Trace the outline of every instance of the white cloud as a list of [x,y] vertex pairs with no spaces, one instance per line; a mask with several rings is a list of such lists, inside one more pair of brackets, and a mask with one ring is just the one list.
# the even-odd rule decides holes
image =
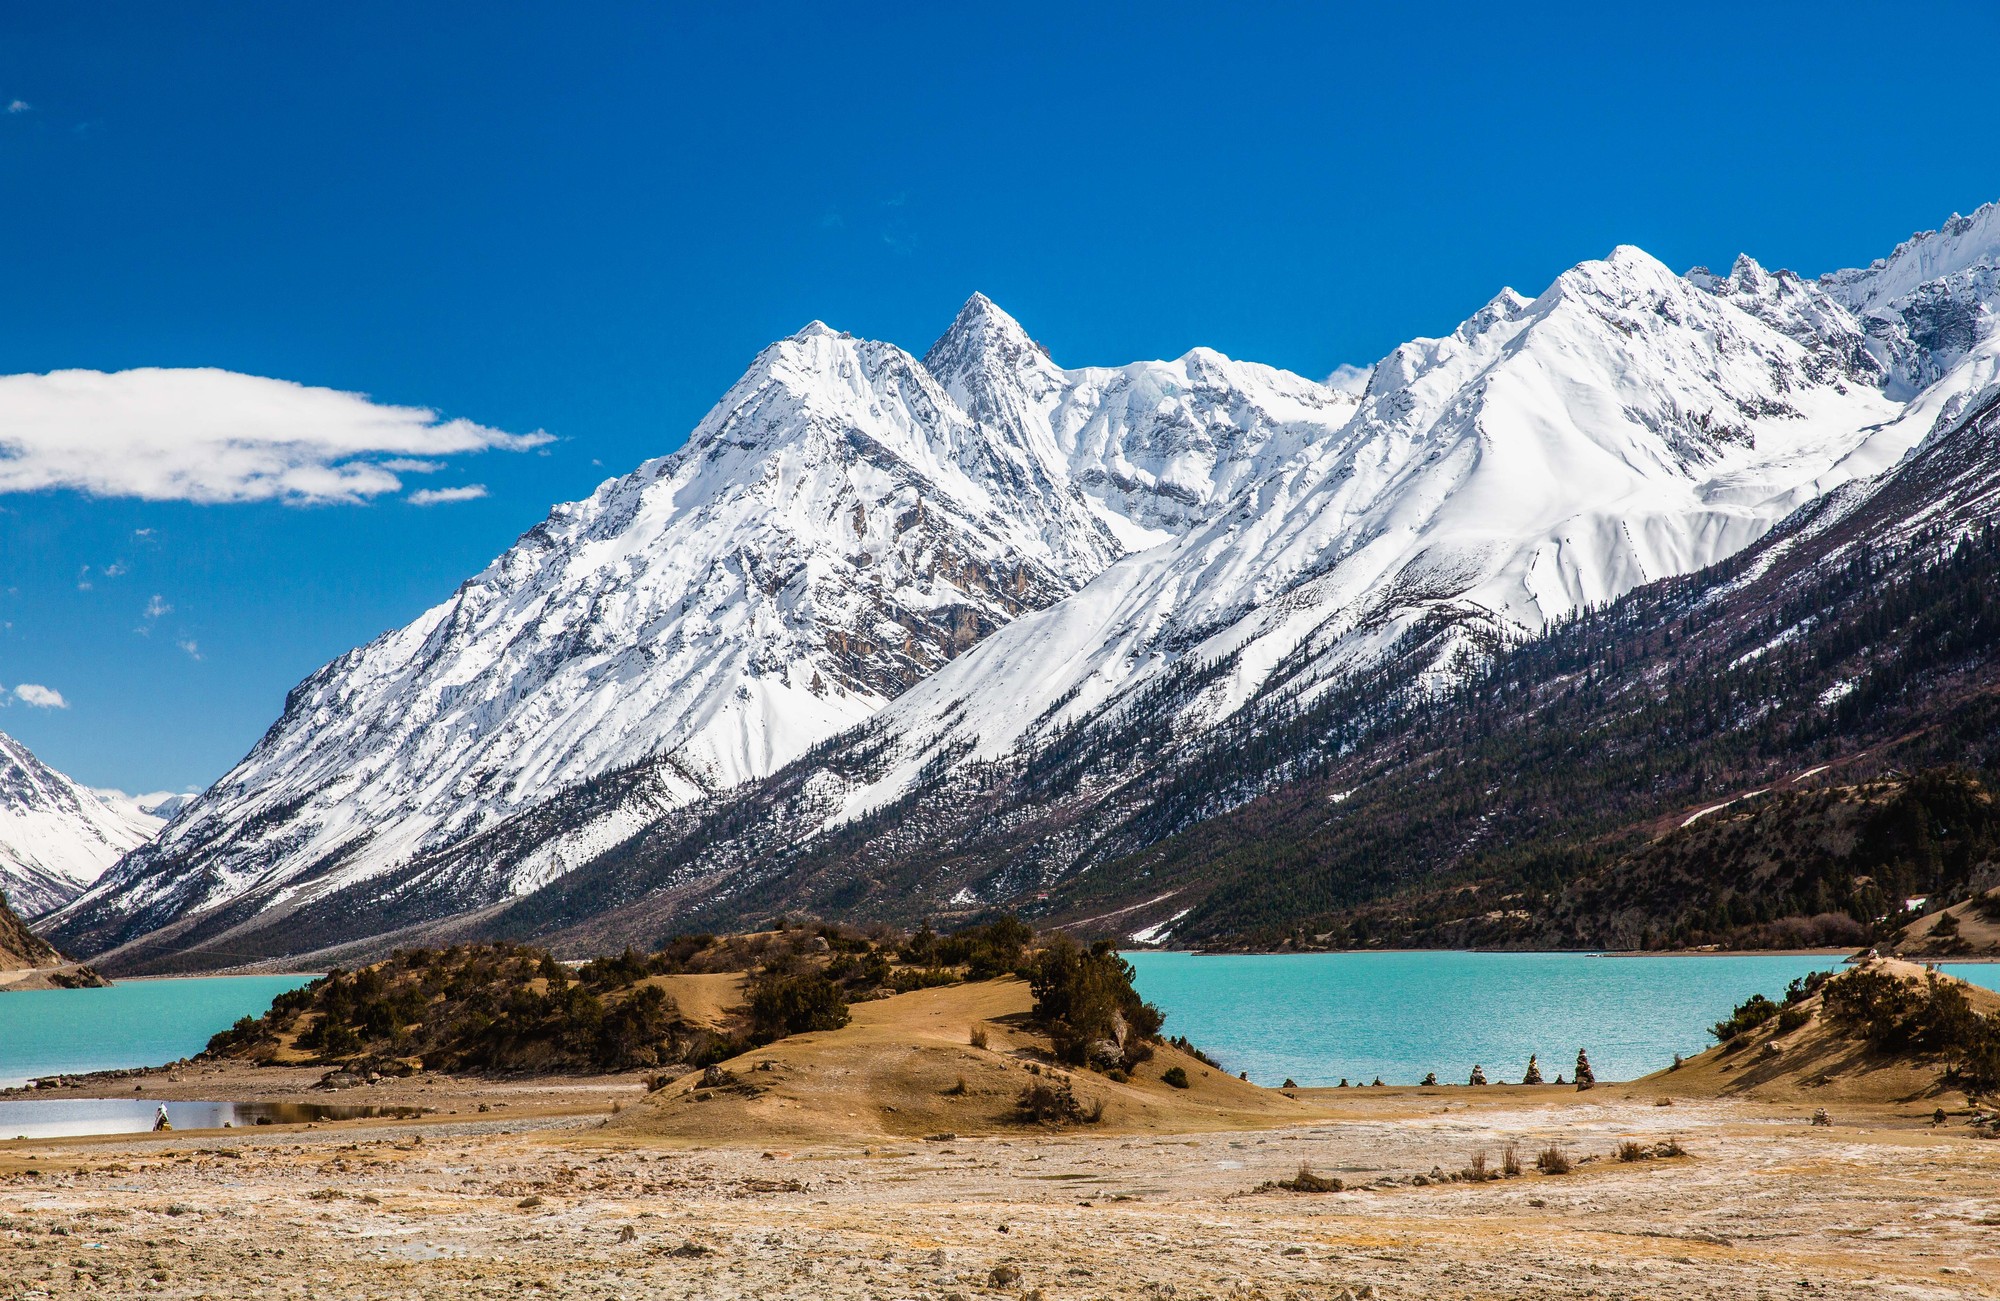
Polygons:
[[423,506],[479,499],[488,496],[486,487],[481,483],[442,489],[423,489],[410,493],[407,499],[412,505]]
[[14,98],[6,106],[5,111],[9,114],[19,114],[31,111],[32,105],[22,99]]
[[192,638],[181,638],[175,644],[192,659],[199,661],[203,659],[198,643]]
[[151,596],[143,612],[144,617],[148,620],[156,620],[171,612],[174,607],[163,599],[161,595],[156,593]]
[[498,449],[524,450],[552,441],[547,433],[511,434],[461,419],[444,419],[430,409],[377,404],[362,395],[218,370],[148,368],[111,373],[77,370],[0,377],[0,493],[71,489],[97,496],[217,503],[274,500],[289,504],[354,503],[401,490],[397,462]]
[[392,472],[425,474],[434,473],[447,467],[443,462],[410,458],[396,458],[380,462],[381,467]]
[[1340,392],[1352,394],[1358,396],[1364,391],[1372,375],[1373,367],[1364,367],[1343,363],[1335,368],[1325,381],[1326,386]]
[[31,683],[20,683],[13,690],[13,695],[27,705],[38,708],[66,709],[69,705],[59,691],[42,685]]
[[123,561],[115,561],[103,567],[102,572],[106,578],[115,578],[123,576],[128,571],[128,567]]

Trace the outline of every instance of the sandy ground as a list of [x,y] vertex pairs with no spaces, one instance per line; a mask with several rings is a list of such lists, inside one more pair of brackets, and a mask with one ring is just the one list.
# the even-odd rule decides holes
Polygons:
[[[1964,1098],[1848,1057],[1818,1023],[1779,1036],[1770,1024],[1733,1052],[1711,1051],[1675,1072],[1583,1093],[1553,1086],[1263,1091],[1164,1046],[1125,1083],[1074,1073],[1077,1096],[1102,1107],[1099,1122],[1055,1132],[1023,1125],[1013,1099],[1052,1077],[1018,980],[923,991],[857,1007],[847,1029],[789,1038],[725,1063],[728,1079],[688,1075],[652,1092],[638,1076],[496,1080],[426,1075],[333,1093],[313,1089],[322,1068],[206,1063],[31,1095],[308,1100],[424,1108],[421,1117],[188,1133],[0,1143],[0,1298],[99,1296],[346,1298],[530,1297],[902,1301],[1339,1301],[1346,1298],[2000,1298],[2000,1142],[1980,1137]],[[1511,1144],[1527,1169],[1515,1178],[1453,1179],[1481,1154],[1496,1169]],[[1348,1185],[1337,1193],[1276,1190],[1304,1167]],[[1535,1173],[1534,1155],[1556,1144],[1576,1163],[1567,1175]],[[1618,1161],[1625,1141],[1651,1152],[1671,1138],[1687,1155]],[[1174,1065],[1188,1072],[1185,1090],[1161,1078]]]
[[[222,1297],[935,1298],[1205,1299],[1543,1297],[2000,1297],[2000,1147],[1955,1122],[1937,1130],[1889,1110],[1836,1114],[1833,1128],[1810,1128],[1799,1108],[1744,1101],[1680,1101],[1667,1108],[1627,1091],[1452,1090],[1373,1090],[1306,1100],[1323,1118],[1280,1128],[1171,1137],[1025,1131],[1010,1137],[796,1147],[702,1146],[615,1129],[601,1096],[596,1114],[556,1114],[561,1108],[247,1131],[0,1144],[0,1296]],[[1528,1156],[1553,1140],[1579,1158],[1671,1136],[1688,1148],[1688,1159],[1584,1163],[1568,1176],[1411,1185],[1515,1141]],[[1254,1190],[1304,1165],[1365,1188],[1317,1196]]]

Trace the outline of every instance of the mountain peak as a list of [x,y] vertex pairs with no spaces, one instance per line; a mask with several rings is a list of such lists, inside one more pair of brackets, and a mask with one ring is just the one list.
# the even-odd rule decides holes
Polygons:
[[2000,262],[2000,203],[1987,203],[1968,215],[1953,214],[1938,230],[1918,232],[1897,246],[1888,257],[1876,259],[1867,267],[1832,272],[1819,278],[1822,286],[1856,312],[1865,315],[1894,314],[1892,304],[1929,282],[1955,276],[1977,267],[1991,267]]
[[948,387],[950,379],[939,371],[961,369],[967,364],[990,358],[1002,362],[1015,361],[1029,354],[1039,354],[1046,362],[1047,350],[1033,340],[1017,320],[981,292],[974,292],[958,312],[952,324],[925,355],[925,365]]
[[1028,415],[1052,400],[1065,386],[1064,374],[1014,318],[981,293],[972,294],[949,327],[923,357],[923,365],[959,406],[975,419],[1010,431],[1019,439],[1039,423]]

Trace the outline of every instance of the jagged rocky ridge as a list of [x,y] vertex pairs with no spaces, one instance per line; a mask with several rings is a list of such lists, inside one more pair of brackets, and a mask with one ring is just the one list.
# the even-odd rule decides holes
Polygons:
[[[387,893],[407,887],[412,864],[428,897],[450,912],[531,892],[662,814],[767,773],[860,719],[1012,618],[1066,597],[1130,547],[1153,543],[1222,507],[1238,482],[1342,426],[1354,401],[1306,379],[1199,350],[1175,362],[1059,372],[1012,319],[976,295],[923,364],[895,347],[840,335],[817,323],[766,350],[689,438],[688,446],[557,510],[446,603],[309,677],[259,746],[148,846],[50,924],[67,943],[94,952],[190,919],[212,935],[251,915],[267,922],[333,899],[350,927],[369,928]],[[572,802],[608,779],[624,797],[605,817],[557,829],[537,812],[549,799]],[[964,410],[1000,373],[1040,385],[1013,420],[983,420]],[[513,823],[507,856],[452,852],[513,817],[552,831],[525,839]]]
[[[666,741],[641,739],[583,770],[527,773],[513,804],[369,857],[366,873],[324,865],[215,885],[233,848],[261,872],[274,844],[211,816],[219,840],[134,856],[116,885],[59,918],[58,932],[90,952],[150,933],[131,960],[204,961],[200,947],[226,936],[232,951],[290,951],[453,918],[510,934],[662,926],[677,918],[748,917],[790,905],[891,912],[1033,900],[1280,787],[1315,761],[1310,748],[1191,786],[1184,775],[1217,766],[1215,744],[1351,699],[1357,677],[1390,669],[1424,692],[1459,681],[1496,648],[1663,575],[1686,573],[1735,554],[1803,504],[1880,471],[1955,417],[1992,381],[1991,209],[1908,243],[1874,267],[1809,281],[1740,260],[1729,276],[1675,276],[1634,248],[1577,267],[1534,301],[1505,292],[1447,338],[1409,343],[1378,364],[1351,417],[1331,389],[1197,352],[1172,365],[1064,373],[980,299],[919,366],[888,348],[968,431],[1044,476],[1034,487],[1081,524],[1046,552],[1075,589],[1022,616],[880,708],[882,692],[856,708],[871,720],[823,745],[834,724],[764,763],[772,779],[734,786],[755,764],[697,783]],[[741,399],[741,384],[676,459],[691,460]],[[284,809],[274,826],[295,836],[302,821]]]

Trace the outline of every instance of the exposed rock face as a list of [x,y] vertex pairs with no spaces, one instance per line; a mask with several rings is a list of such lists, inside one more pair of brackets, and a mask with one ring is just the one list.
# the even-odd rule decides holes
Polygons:
[[29,929],[8,905],[4,894],[0,894],[0,991],[102,987],[111,983],[90,967],[68,964],[61,954]]
[[62,957],[54,948],[32,932],[12,909],[4,896],[0,896],[0,971],[20,970],[54,966],[62,963]]

